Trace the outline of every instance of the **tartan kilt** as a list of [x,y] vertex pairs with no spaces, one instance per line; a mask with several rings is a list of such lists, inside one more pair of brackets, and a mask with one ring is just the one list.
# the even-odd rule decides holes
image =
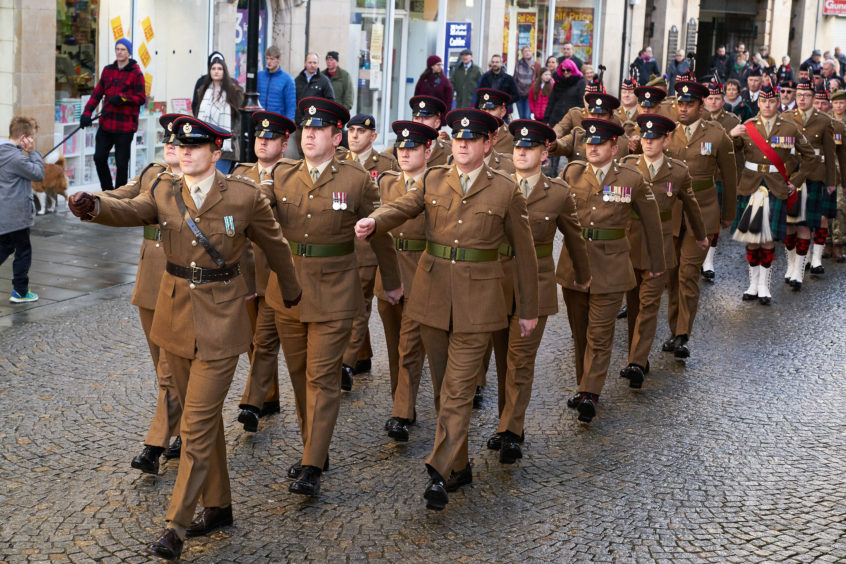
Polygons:
[[821,217],[832,219],[836,218],[837,204],[836,193],[829,195],[824,182],[807,180],[806,185],[808,191],[807,200],[806,223],[808,227],[813,229],[821,227]]
[[[769,202],[769,213],[770,230],[775,241],[780,241],[785,239],[787,226],[786,200],[780,200],[771,193],[768,198]],[[730,233],[734,234],[740,221],[744,211],[750,200],[751,196],[741,196],[737,196],[736,216],[730,228]]]

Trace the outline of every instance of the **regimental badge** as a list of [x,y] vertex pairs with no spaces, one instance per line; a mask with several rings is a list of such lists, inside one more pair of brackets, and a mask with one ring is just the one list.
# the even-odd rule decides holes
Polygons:
[[262,127],[266,128],[268,127],[270,123],[268,119],[264,119],[262,122]]
[[462,127],[466,127],[469,126],[470,122],[470,120],[466,117],[462,118],[462,119],[460,123]]
[[520,132],[521,135],[525,137],[526,136],[527,136],[529,132],[527,128],[525,127],[523,127]]
[[650,99],[651,98],[651,94],[650,92],[646,92],[644,95],[645,100],[646,99]]
[[401,134],[404,138],[408,138],[410,133],[408,129],[403,129],[401,133]]
[[368,127],[370,126],[370,119],[368,118],[366,119],[365,120],[364,125]]
[[591,134],[595,134],[596,133],[596,129],[595,125],[591,125],[589,129],[589,130]]
[[171,132],[173,131],[173,122],[169,122],[167,126],[168,131]]
[[600,106],[602,105],[602,99],[596,99],[595,101],[595,105]]
[[712,143],[710,142],[701,142],[700,145],[700,154],[703,155],[711,155],[712,153]]
[[420,101],[418,105],[421,109],[426,107],[426,105],[425,101]]
[[483,95],[483,99],[487,101],[490,97],[488,93],[486,93]]
[[224,216],[224,223],[226,235],[229,237],[234,237],[235,235],[234,220],[233,216]]
[[689,91],[689,87],[686,85],[684,85],[682,89],[683,94],[684,93],[688,93]]
[[183,127],[183,131],[185,134],[189,134],[192,132],[192,128],[191,124],[186,123]]
[[313,105],[308,108],[308,113],[311,115],[315,115],[317,111],[317,108]]
[[650,130],[651,130],[653,126],[653,122],[652,121],[648,121],[646,124],[646,128]]

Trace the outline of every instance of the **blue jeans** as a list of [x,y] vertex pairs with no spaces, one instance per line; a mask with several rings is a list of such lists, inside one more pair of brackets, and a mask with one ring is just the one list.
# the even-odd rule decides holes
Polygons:
[[531,119],[529,101],[528,97],[520,97],[517,102],[517,108],[520,115],[520,119]]
[[13,288],[20,296],[25,296],[28,290],[29,279],[28,274],[31,265],[32,249],[30,239],[30,228],[23,229],[0,235],[0,265],[2,265],[9,256],[14,252],[13,267]]

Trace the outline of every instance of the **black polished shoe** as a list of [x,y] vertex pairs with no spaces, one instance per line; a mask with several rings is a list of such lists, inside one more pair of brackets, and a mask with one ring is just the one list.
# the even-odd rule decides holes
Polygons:
[[596,414],[596,402],[599,400],[597,395],[584,392],[578,405],[577,404],[578,417],[578,421],[588,423],[592,421]]
[[457,473],[452,471],[449,479],[445,481],[445,487],[447,492],[455,492],[462,486],[472,484],[472,469],[470,464],[468,463],[467,467]]
[[581,393],[577,392],[576,394],[567,400],[567,407],[571,409],[577,409],[578,404],[581,400]]
[[159,459],[164,449],[159,447],[148,446],[146,444],[141,453],[131,461],[131,467],[140,470],[144,473],[157,475],[159,470]]
[[801,291],[802,286],[802,282],[798,280],[795,280],[791,279],[789,283],[789,284],[792,288],[792,290],[796,292]]
[[184,541],[180,539],[175,530],[167,527],[155,542],[145,547],[145,553],[167,560],[176,560],[180,557],[183,547]]
[[192,537],[205,536],[219,528],[232,525],[233,521],[232,509],[231,505],[227,507],[214,507],[204,508],[186,529],[186,537]]
[[259,420],[259,413],[257,409],[251,406],[241,410],[237,419],[238,422],[243,424],[244,430],[248,432],[257,432]]
[[352,388],[353,382],[353,376],[354,372],[353,368],[347,365],[342,365],[341,372],[341,390],[349,392]]
[[488,439],[486,445],[488,449],[496,451],[500,450],[501,446],[501,438],[502,438],[500,433],[495,433]]
[[443,479],[438,475],[436,475],[431,477],[423,496],[426,501],[426,508],[429,509],[438,511],[443,510],[448,502],[448,495],[445,483]]
[[676,348],[674,352],[674,358],[677,360],[683,360],[690,357],[690,352],[687,346],[688,339],[688,335],[678,335],[677,338],[677,344]]
[[703,270],[702,272],[702,276],[705,280],[710,282],[714,282],[715,278],[715,272],[712,270]]
[[371,359],[367,359],[363,360],[358,360],[355,365],[353,369],[354,374],[369,373],[372,367]]
[[177,435],[175,439],[168,448],[165,453],[165,458],[169,460],[176,458],[180,458],[181,454],[181,448],[182,444],[181,437]]
[[261,417],[265,417],[280,413],[281,409],[279,400],[275,400],[277,401],[265,402],[263,403],[260,414]]
[[815,267],[813,265],[810,269],[810,273],[813,275],[821,275],[825,273],[825,269],[823,265],[820,265]]
[[674,352],[676,347],[676,336],[672,336],[662,344],[662,352]]
[[[302,466],[300,461],[290,466],[287,472],[287,477],[294,480],[298,479],[300,477],[302,470]],[[329,467],[329,459],[328,454],[323,467],[323,472],[328,471]]]
[[522,452],[519,441],[519,437],[509,431],[505,431],[502,435],[499,459],[500,463],[507,464],[512,464],[516,462],[516,460],[522,458]]
[[481,386],[477,386],[475,392],[473,400],[473,409],[481,409],[483,401],[483,396],[482,392],[483,388]]
[[763,296],[758,299],[760,305],[764,305],[767,306],[771,305],[772,301],[772,298],[768,296]]
[[388,431],[388,436],[393,439],[400,442],[407,442],[409,438],[408,424],[410,423],[407,419],[401,418],[392,418],[393,423],[391,427]]
[[291,483],[288,489],[291,493],[307,496],[318,496],[320,489],[320,478],[322,473],[322,469],[312,466],[303,466],[299,477],[295,482]]
[[641,389],[644,379],[644,370],[641,366],[631,363],[621,371],[620,376],[629,379],[630,383],[629,384],[630,388]]

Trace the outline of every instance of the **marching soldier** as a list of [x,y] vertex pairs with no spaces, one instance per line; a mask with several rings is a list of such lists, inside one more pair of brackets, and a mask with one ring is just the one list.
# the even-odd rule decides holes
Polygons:
[[834,226],[831,230],[832,248],[832,257],[839,263],[846,262],[846,257],[843,253],[843,244],[846,240],[846,192],[843,187],[846,176],[846,130],[846,91],[840,89],[831,93],[829,105],[831,109],[829,115],[832,117],[835,143],[839,169],[838,184],[840,188],[837,194],[837,218]]
[[811,231],[813,230],[814,248],[811,260],[811,273],[817,275],[824,274],[824,268],[821,263],[821,257],[824,245],[828,235],[828,220],[836,217],[836,157],[833,126],[830,116],[814,109],[815,93],[813,83],[808,80],[800,80],[796,88],[796,110],[781,113],[782,118],[793,122],[811,146],[815,154],[815,165],[807,176],[804,193],[799,200],[805,200],[804,218],[793,218],[792,214],[788,214],[787,236],[784,240],[788,258],[788,270],[785,278],[796,292],[801,290],[807,256],[810,247]]
[[538,304],[537,263],[531,232],[528,224],[526,202],[512,178],[489,169],[483,159],[492,134],[499,125],[492,115],[479,110],[461,109],[446,114],[453,131],[455,166],[432,167],[425,175],[421,187],[382,207],[356,225],[356,235],[361,238],[384,233],[425,212],[427,247],[420,260],[406,314],[420,323],[422,337],[429,356],[433,385],[441,391],[434,448],[426,462],[430,479],[424,495],[429,509],[442,510],[448,502],[448,493],[473,481],[468,455],[467,437],[478,368],[490,342],[492,332],[506,327],[508,314],[501,283],[503,271],[498,259],[500,242],[505,241],[514,248],[518,286],[521,336],[529,336],[536,326]]
[[561,254],[555,276],[562,288],[575,348],[575,362],[578,393],[567,401],[568,407],[578,410],[578,421],[589,422],[596,416],[596,405],[603,387],[611,357],[615,322],[624,294],[636,285],[626,237],[626,227],[632,209],[637,213],[643,225],[650,265],[648,276],[658,278],[664,271],[663,243],[659,213],[655,198],[638,170],[629,164],[614,163],[617,137],[624,134],[622,126],[606,120],[589,119],[582,122],[590,136],[587,140],[587,162],[573,161],[565,168],[563,177],[575,198],[583,236],[586,240],[592,280],[590,289],[586,292],[575,285],[576,271],[570,258]]
[[[385,425],[388,436],[397,441],[406,442],[410,436],[408,428],[416,419],[416,401],[425,355],[419,323],[407,314],[404,303],[390,304],[385,297],[381,276],[377,275],[376,287],[377,305],[384,326],[390,369],[393,406],[391,417]],[[401,172],[385,172],[379,177],[378,184],[382,203],[393,202],[409,192],[422,189],[422,182],[427,160],[438,136],[437,131],[419,122],[397,121],[391,125],[396,135],[396,149]],[[426,244],[425,217],[419,216],[403,223],[390,231],[397,254],[404,293],[411,296],[413,282],[419,261],[425,250]],[[439,406],[440,388],[434,388],[436,411]]]
[[778,112],[778,98],[771,86],[764,85],[758,98],[759,114],[730,131],[732,137],[739,137],[743,144],[746,161],[738,185],[737,213],[732,228],[734,239],[746,243],[746,257],[749,264],[750,287],[743,293],[743,301],[758,300],[761,305],[770,305],[772,300],[770,291],[771,267],[774,260],[774,241],[785,239],[787,232],[787,210],[802,204],[796,189],[804,183],[812,168],[817,165],[813,149],[794,122]]
[[[686,165],[681,161],[665,156],[664,152],[669,146],[669,134],[677,127],[674,121],[659,115],[642,114],[636,118],[641,134],[642,155],[625,157],[622,162],[633,165],[639,170],[651,189],[659,208],[666,268],[670,269],[676,266],[676,257],[673,233],[673,216],[676,212],[685,214],[685,220],[696,239],[697,245],[702,251],[709,247],[700,209],[691,186],[691,178]],[[627,378],[631,388],[641,388],[646,374],[649,370],[649,354],[656,331],[659,308],[666,281],[666,276],[648,277],[650,264],[644,230],[637,214],[633,213],[627,229],[631,252],[631,259],[637,285],[626,293],[628,329],[628,365],[620,373],[621,377]],[[677,202],[681,202],[681,210],[675,210]]]
[[[354,319],[350,340],[343,355],[341,371],[341,389],[349,392],[352,388],[354,375],[371,371],[372,350],[368,328],[374,293],[374,287],[378,262],[375,254],[369,244],[355,239],[356,255],[364,300],[364,310]],[[377,136],[375,118],[366,114],[358,114],[350,119],[347,125],[349,149],[342,158],[349,161],[357,162],[368,171],[374,181],[382,172],[398,170],[397,160],[392,156],[374,151],[373,146]]]
[[[285,309],[280,298],[278,277],[271,274],[266,295],[268,303],[276,311],[276,325],[292,384],[303,445],[302,459],[289,468],[290,492],[310,496],[318,496],[322,471],[328,469],[328,452],[340,405],[341,365],[343,353],[349,342],[353,321],[364,306],[353,241],[355,220],[368,216],[378,205],[379,198],[376,185],[369,173],[356,163],[336,158],[336,148],[340,142],[343,125],[350,117],[346,109],[335,102],[308,96],[299,101],[304,161],[280,161],[272,174],[277,216],[283,231],[289,239],[297,273],[303,287],[303,301],[297,308]],[[387,300],[396,304],[403,292],[390,236],[385,235],[373,239],[370,243],[377,256]]]
[[500,154],[510,154],[513,150],[513,138],[504,120],[507,113],[507,107],[511,100],[511,96],[507,93],[492,89],[486,88],[479,88],[476,92],[476,96],[478,108],[498,118],[500,124],[496,131],[494,145],[492,150]]
[[[684,162],[692,179],[692,188],[700,208],[707,235],[717,234],[722,226],[729,226],[734,216],[733,203],[736,197],[736,180],[737,176],[734,146],[722,126],[715,122],[701,119],[703,101],[709,94],[708,88],[696,82],[684,81],[675,83],[679,125],[671,134],[668,155]],[[668,271],[668,322],[672,335],[662,346],[663,352],[673,352],[676,359],[683,360],[691,355],[687,346],[697,311],[700,293],[699,283],[703,264],[708,249],[700,247],[698,242],[702,239],[688,222],[693,218],[688,214],[682,213],[682,202],[677,200],[673,214],[673,233],[676,240],[676,266]],[[717,193],[715,178],[718,168],[722,174],[723,181],[722,208]]]
[[[551,147],[553,155],[566,156],[569,161],[585,159],[586,151],[585,140],[588,136],[582,126],[576,126],[567,134],[557,139],[555,145]],[[585,102],[588,107],[588,114],[593,118],[614,121],[619,117],[614,113],[620,104],[616,97],[602,93],[591,93],[585,95]],[[629,138],[625,133],[617,138],[617,151],[614,159],[620,159],[629,152]]]
[[[160,353],[160,348],[150,337],[157,296],[166,261],[157,225],[144,226],[144,239],[141,247],[137,273],[131,303],[138,307],[139,315],[157,375],[158,395],[154,417],[147,434],[142,452],[131,461],[131,466],[149,474],[158,474],[160,457],[163,453],[167,459],[180,457],[181,440],[178,436],[181,407],[174,381],[165,356]],[[101,192],[97,196],[118,199],[132,199],[142,192],[148,192],[160,182],[159,175],[164,172],[180,174],[180,165],[176,147],[174,143],[173,122],[180,114],[164,114],[158,121],[163,128],[164,156],[165,166],[154,162],[143,169],[141,174],[129,181],[127,185],[111,191]],[[177,438],[170,447],[168,442],[173,435]]]
[[[267,260],[262,250],[256,245],[251,245],[254,256],[256,297],[248,302],[248,308],[252,308],[251,317],[253,321],[253,338],[250,353],[250,369],[244,391],[239,406],[241,410],[238,420],[247,432],[257,432],[259,418],[279,412],[278,358],[280,342],[276,328],[274,311],[268,304],[265,297],[269,274]],[[290,136],[297,129],[293,122],[281,114],[265,111],[256,111],[251,116],[251,124],[255,133],[254,149],[257,159],[256,163],[238,164],[231,175],[248,177],[266,191],[270,191],[269,186],[262,184],[265,180],[269,181],[272,170],[276,163],[282,160]]]
[[443,126],[441,116],[445,115],[447,108],[441,100],[432,96],[419,95],[411,98],[409,104],[412,110],[412,120],[436,130],[439,134],[437,141],[431,145],[432,152],[427,162],[427,167],[446,164],[452,150],[452,141],[448,134],[440,128]]
[[778,93],[780,101],[779,109],[779,113],[793,111],[796,107],[796,100],[795,102],[796,95],[795,91],[796,87],[796,82],[792,80],[784,80],[778,83]]
[[[295,306],[301,295],[289,248],[272,213],[268,200],[250,180],[229,178],[214,170],[223,141],[231,134],[187,115],[175,119],[182,176],[166,175],[155,189],[129,200],[102,199],[83,192],[72,195],[69,204],[74,215],[109,226],[159,225],[167,262],[156,305],[151,337],[165,352],[183,407],[180,432],[183,440],[181,461],[166,519],[167,528],[155,542],[147,547],[147,553],[164,558],[179,559],[185,536],[200,536],[233,522],[222,415],[222,409],[240,354],[249,349],[250,324],[243,300],[249,290],[238,265],[248,238],[264,250],[270,267],[277,272],[286,305]],[[205,507],[196,520],[191,521],[198,500]]]
[[[575,200],[566,184],[560,179],[550,179],[541,172],[541,164],[547,157],[547,147],[555,143],[555,132],[545,124],[531,120],[514,120],[508,127],[514,138],[515,180],[526,197],[530,226],[532,231],[538,263],[538,325],[530,335],[522,337],[518,321],[522,316],[519,310],[519,296],[515,291],[516,274],[513,268],[513,259],[502,262],[509,294],[506,304],[509,312],[509,325],[506,330],[507,356],[507,371],[499,374],[499,422],[496,433],[488,440],[488,447],[499,452],[500,463],[510,464],[521,458],[525,416],[530,399],[537,351],[541,342],[547,317],[558,312],[557,291],[552,253],[556,231],[561,231],[564,237],[561,255],[566,255],[575,267],[574,287],[586,292],[590,283],[590,270],[585,242],[578,219]],[[510,246],[506,244],[500,248],[500,253],[510,257],[514,255]]]
[[638,85],[636,78],[632,77],[624,81],[621,86],[620,105],[615,111],[615,116],[620,120],[623,125],[626,135],[630,136],[636,125],[636,119],[639,114],[638,99],[634,91]]

